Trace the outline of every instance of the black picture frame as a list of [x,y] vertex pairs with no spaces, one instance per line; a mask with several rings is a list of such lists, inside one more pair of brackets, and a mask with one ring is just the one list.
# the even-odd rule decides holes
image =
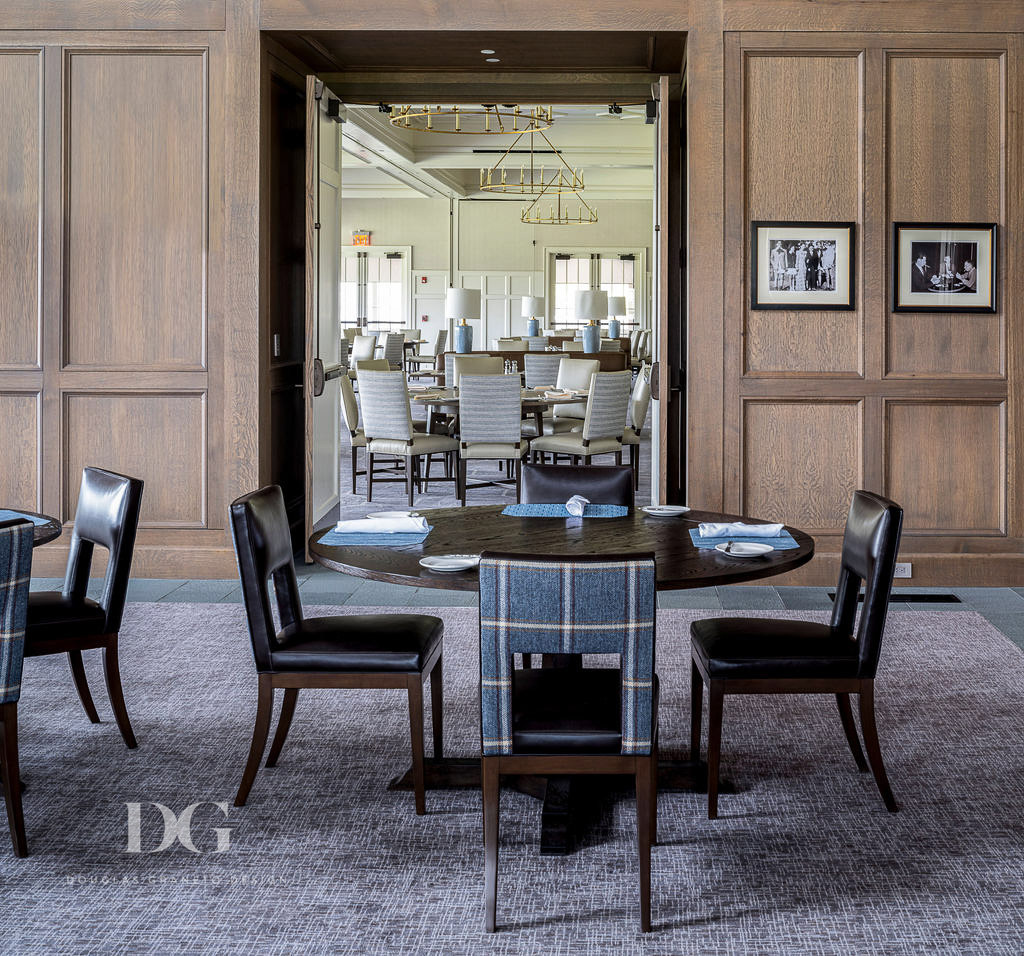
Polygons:
[[[891,304],[893,313],[959,313],[992,314],[998,311],[997,281],[998,265],[997,223],[948,222],[916,222],[898,221],[893,223],[891,253]],[[927,266],[915,276],[918,252]]]
[[[818,221],[753,220],[750,224],[750,309],[755,310],[813,311],[855,311],[856,307],[856,222]],[[825,267],[824,285],[818,289],[814,283],[821,280],[821,268],[809,266],[806,257],[800,262],[800,248],[797,244],[816,243],[823,258],[828,255],[829,243],[833,257],[830,280]],[[782,244],[788,258],[785,275],[781,274],[770,247],[773,242]]]

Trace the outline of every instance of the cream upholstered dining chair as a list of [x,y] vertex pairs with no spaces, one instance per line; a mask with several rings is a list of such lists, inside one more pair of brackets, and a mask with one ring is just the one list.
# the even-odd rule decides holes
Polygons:
[[622,439],[631,387],[631,372],[617,372],[595,373],[591,381],[582,430],[541,436],[530,442],[531,460],[536,462],[538,453],[572,456],[574,465],[581,457],[586,465],[595,455],[615,454],[617,464],[621,464]]
[[405,339],[404,335],[400,332],[396,333],[387,333],[384,339],[382,351],[382,357],[389,363],[389,367],[393,370],[401,370],[403,366],[404,345]]
[[518,502],[520,494],[521,463],[528,449],[528,442],[521,437],[520,427],[522,414],[521,388],[517,375],[476,375],[464,373],[460,381],[459,410],[459,495],[462,506],[466,505],[467,477],[467,464],[469,460],[488,460],[505,462],[515,478]]
[[499,338],[497,341],[497,351],[514,351],[521,352],[527,350],[527,343],[521,338]]
[[602,338],[600,342],[600,352],[611,351],[615,352],[621,351],[621,344],[618,338]]
[[563,352],[578,352],[582,353],[584,349],[583,343],[580,341],[568,341],[563,342],[561,348]]
[[527,388],[535,388],[541,386],[552,386],[557,380],[558,372],[562,357],[559,353],[527,353],[524,357],[525,383]]
[[446,376],[446,383],[451,387],[459,387],[462,375],[504,375],[504,359],[499,356],[481,355],[465,355],[457,354],[452,357],[452,366],[450,376]]
[[634,490],[639,488],[639,447],[641,443],[641,432],[646,419],[651,397],[650,381],[651,377],[651,365],[644,363],[638,372],[630,399],[627,426],[623,434],[623,445],[629,446],[630,458],[630,465],[633,470]]
[[[374,458],[379,455],[404,461],[406,487],[409,507],[413,505],[414,484],[421,485],[424,480],[421,476],[420,459],[439,453],[445,457],[446,478],[433,480],[457,481],[457,470],[454,466],[458,445],[456,440],[445,435],[418,433],[414,430],[404,372],[399,371],[373,371],[361,370],[358,378],[367,451],[367,502],[372,501],[374,474]],[[397,478],[378,479],[378,481],[392,481],[403,480]]]
[[364,431],[359,425],[359,411],[355,394],[351,379],[343,375],[339,380],[341,395],[341,406],[342,416],[346,427],[349,431],[351,446],[351,479],[352,493],[356,494],[357,462],[358,449],[367,447]]
[[534,352],[542,352],[547,348],[548,342],[548,337],[540,335],[538,336],[529,336],[524,338],[527,350]]
[[[560,390],[572,389],[584,391],[589,389],[592,376],[600,371],[600,362],[595,359],[579,359],[561,358],[556,381],[556,388]],[[579,429],[586,414],[586,403],[575,403],[554,405],[550,425],[545,423],[545,434],[556,434]]]
[[356,335],[352,341],[352,347],[349,359],[349,379],[357,380],[357,370],[361,362],[373,361],[376,345],[376,335]]
[[442,328],[437,331],[431,351],[428,353],[419,352],[408,356],[406,360],[408,364],[418,367],[425,365],[429,365],[433,366],[437,357],[443,353],[447,338],[447,329]]

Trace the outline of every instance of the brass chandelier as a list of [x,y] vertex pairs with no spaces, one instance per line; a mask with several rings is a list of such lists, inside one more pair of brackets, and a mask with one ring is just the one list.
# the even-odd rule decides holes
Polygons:
[[551,195],[576,192],[584,188],[584,178],[581,170],[569,166],[545,134],[539,133],[560,164],[549,170],[535,161],[534,137],[531,131],[529,166],[521,165],[518,170],[508,168],[507,160],[525,133],[520,133],[491,169],[480,169],[480,190],[506,194],[528,196],[543,194]]
[[521,222],[530,224],[547,225],[580,225],[597,223],[598,219],[596,210],[589,205],[577,191],[571,189],[567,195],[575,197],[576,209],[574,214],[571,207],[571,200],[563,198],[563,193],[554,194],[554,203],[548,203],[547,213],[544,210],[542,201],[547,194],[542,192],[521,213]]
[[398,106],[392,107],[389,122],[394,127],[416,131],[468,135],[514,135],[526,132],[537,132],[549,128],[553,122],[552,107],[537,106],[524,110],[518,105],[501,106],[486,104],[478,106]]

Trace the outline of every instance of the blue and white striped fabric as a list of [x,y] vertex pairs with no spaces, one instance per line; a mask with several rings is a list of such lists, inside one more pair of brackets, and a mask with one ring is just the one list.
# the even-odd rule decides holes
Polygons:
[[26,625],[33,540],[33,527],[31,523],[23,522],[0,528],[0,704],[15,703],[20,697],[25,629]]
[[505,375],[477,375],[463,373],[460,379],[459,416],[459,439],[464,443],[482,442],[491,443],[518,443],[521,437],[522,400],[519,376]]
[[421,544],[426,538],[434,526],[429,526],[426,532],[394,533],[345,533],[331,530],[320,539],[320,543],[329,546],[356,547],[381,546],[394,547]]
[[654,661],[655,591],[654,559],[586,561],[483,557],[480,563],[481,728],[483,755],[512,754],[512,682],[514,653],[612,653],[621,655],[621,753],[646,755],[651,751]]
[[413,430],[408,395],[404,373],[391,371],[371,371],[357,370],[365,434],[368,439],[394,439],[407,441],[413,437]]
[[[564,504],[553,503],[519,503],[507,505],[502,511],[502,515],[524,517],[546,517],[565,518],[576,517],[569,514]],[[602,518],[621,517],[627,515],[629,510],[626,506],[618,505],[589,503],[585,505],[582,517],[589,518]]]
[[606,438],[621,438],[624,431],[632,384],[630,371],[596,373],[592,379],[582,434],[584,439],[591,440]]

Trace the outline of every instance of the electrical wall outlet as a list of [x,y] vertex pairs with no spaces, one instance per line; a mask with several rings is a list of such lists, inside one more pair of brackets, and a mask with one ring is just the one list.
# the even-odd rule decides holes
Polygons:
[[912,563],[895,563],[894,578],[912,578]]

